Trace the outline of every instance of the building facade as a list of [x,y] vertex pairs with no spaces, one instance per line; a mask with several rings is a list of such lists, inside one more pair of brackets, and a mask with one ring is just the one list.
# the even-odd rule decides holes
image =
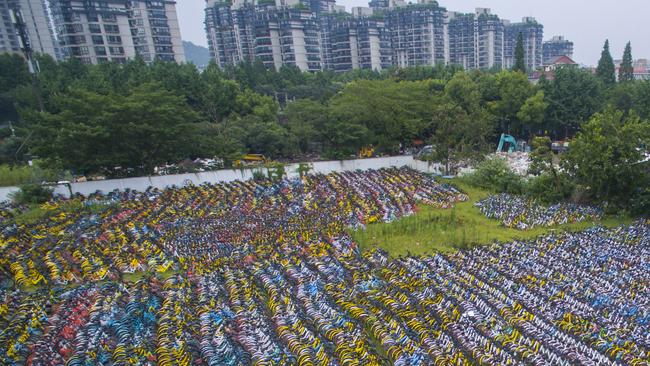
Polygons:
[[220,66],[260,60],[268,67],[278,69],[283,65],[294,65],[304,71],[329,70],[343,72],[358,69],[382,70],[391,67],[407,67],[421,65],[456,64],[468,69],[510,68],[514,63],[514,50],[519,33],[523,34],[526,51],[526,62],[532,71],[543,64],[542,49],[543,26],[531,18],[525,18],[523,22],[512,24],[501,19],[486,8],[478,8],[471,14],[448,12],[435,1],[419,0],[417,4],[406,4],[399,0],[370,0],[370,7],[354,7],[351,14],[343,12],[333,1],[279,0],[253,3],[245,0],[238,0],[232,3],[224,0],[207,0],[205,27],[212,56]]
[[524,57],[526,66],[529,71],[533,71],[543,66],[542,43],[543,45],[543,25],[537,22],[535,18],[529,17],[524,17],[522,22],[516,23],[504,22],[505,27],[504,68],[513,68],[515,61],[515,50],[519,34],[522,34],[524,49]]
[[502,21],[487,8],[477,8],[475,14],[447,13],[447,25],[446,35],[449,51],[448,63],[462,66],[466,69],[481,69],[500,68],[503,64],[504,40],[504,27]]
[[176,10],[176,4],[172,1],[130,1],[128,6],[129,12],[129,23],[135,49],[135,53],[143,58],[145,62],[151,62],[155,60],[184,62],[185,60],[180,31]]
[[543,42],[543,58],[544,62],[560,56],[566,56],[570,58],[573,58],[574,45],[572,41],[567,40],[562,36],[555,36],[547,41]]
[[433,1],[428,3],[393,8],[386,13],[386,23],[389,27],[391,36],[392,60],[394,67],[408,67],[412,66],[444,64],[446,60],[445,53],[445,40],[444,29],[446,10]]
[[331,62],[330,69],[339,72],[343,72],[358,69],[368,69],[378,71],[388,68],[392,65],[392,55],[390,47],[390,36],[383,21],[364,18],[352,18],[339,21],[333,24],[330,31],[331,55]]
[[96,1],[78,0],[51,0],[50,5],[60,46],[65,57],[74,57],[87,64],[95,64],[109,61],[123,63],[139,55],[147,62],[158,60],[181,62],[185,61],[174,1],[165,0],[155,1],[133,0],[129,1],[121,0]]
[[459,65],[466,69],[472,69],[476,68],[476,47],[477,39],[475,29],[475,19],[474,14],[464,14],[451,12],[447,14],[448,24],[446,35],[448,47],[448,58],[446,63],[450,64]]
[[[0,52],[6,52],[23,54],[23,49],[26,45],[33,53],[48,54],[57,60],[60,56],[48,13],[46,4],[44,0],[0,0]],[[23,38],[27,44],[21,45]]]
[[222,68],[230,64],[237,64],[243,62],[252,62],[254,59],[254,43],[255,39],[253,31],[254,19],[254,9],[252,5],[246,4],[236,9],[232,9],[229,5],[219,1],[210,1],[206,10],[205,27],[211,56],[216,62]]
[[476,21],[475,25],[476,33],[476,47],[477,51],[476,60],[476,68],[481,69],[486,69],[499,68],[503,67],[504,61],[505,35],[505,28],[502,21],[498,16],[491,13],[490,9],[484,8],[478,8],[476,11]]
[[254,21],[254,45],[255,49],[254,54],[255,58],[263,62],[266,67],[279,69],[284,65],[290,65],[298,67],[302,71],[317,71],[322,70],[321,52],[319,32],[319,23],[315,14],[308,10],[292,7],[276,7],[255,12]]

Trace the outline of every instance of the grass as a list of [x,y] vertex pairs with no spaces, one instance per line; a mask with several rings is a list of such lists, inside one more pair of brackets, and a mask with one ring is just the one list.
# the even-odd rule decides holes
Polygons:
[[599,221],[587,221],[550,227],[537,227],[524,231],[504,227],[498,221],[489,219],[480,213],[474,204],[488,196],[490,192],[475,188],[457,180],[451,180],[447,182],[456,186],[469,195],[470,201],[458,203],[451,209],[438,209],[430,206],[419,205],[417,214],[403,218],[391,223],[381,223],[368,225],[365,230],[350,231],[352,237],[362,250],[377,248],[385,250],[392,256],[397,256],[410,254],[417,255],[426,255],[438,252],[445,253],[453,252],[459,249],[466,249],[479,245],[489,244],[496,241],[505,242],[516,240],[528,240],[555,231],[580,231],[596,225],[601,225],[607,227],[614,227],[632,222],[631,218],[606,217]]

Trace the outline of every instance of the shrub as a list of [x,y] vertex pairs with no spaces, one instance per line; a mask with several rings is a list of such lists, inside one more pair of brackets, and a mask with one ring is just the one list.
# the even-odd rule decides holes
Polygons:
[[564,174],[560,174],[554,175],[549,173],[545,173],[530,179],[526,185],[525,189],[527,195],[546,204],[551,204],[570,199],[575,190],[575,184]]
[[31,183],[40,183],[43,181],[56,181],[58,177],[55,171],[48,169],[43,169],[37,165],[33,166],[18,166],[0,165],[0,186],[16,186]]
[[25,185],[20,186],[20,190],[14,193],[11,198],[18,204],[41,204],[46,202],[52,198],[53,191],[49,188],[35,183],[24,184]]
[[266,178],[266,176],[262,170],[257,170],[253,171],[253,180],[258,181],[264,181]]
[[473,186],[493,191],[506,193],[519,194],[523,193],[524,187],[524,182],[522,177],[517,174],[509,167],[504,159],[497,157],[493,157],[485,160],[479,164],[474,172],[465,176],[464,180]]

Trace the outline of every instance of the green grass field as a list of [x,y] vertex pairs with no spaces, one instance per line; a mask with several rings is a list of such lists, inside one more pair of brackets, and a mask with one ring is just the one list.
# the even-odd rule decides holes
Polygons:
[[562,225],[550,228],[538,227],[525,231],[503,227],[498,221],[489,219],[482,215],[474,203],[488,196],[489,192],[474,188],[455,180],[448,181],[469,195],[469,201],[456,204],[453,209],[438,209],[430,206],[420,205],[418,213],[391,223],[381,223],[368,225],[365,230],[350,231],[350,233],[357,244],[364,250],[375,248],[380,248],[395,256],[410,254],[419,255],[431,254],[437,252],[451,252],[497,241],[503,242],[530,239],[555,231],[580,231],[596,225],[612,227],[633,222],[630,218],[607,217],[598,222],[588,221],[572,224]]

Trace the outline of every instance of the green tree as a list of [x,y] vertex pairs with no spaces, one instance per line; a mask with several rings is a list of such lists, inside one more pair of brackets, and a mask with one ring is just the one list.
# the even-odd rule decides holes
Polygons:
[[496,75],[495,79],[495,83],[497,94],[497,100],[487,103],[492,114],[499,123],[501,131],[517,134],[524,134],[524,127],[521,122],[518,114],[526,102],[528,98],[534,94],[534,88],[527,79],[526,75],[517,72],[503,71]]
[[581,130],[571,142],[570,149],[563,160],[562,165],[564,169],[579,187],[585,191],[591,199],[597,202],[606,202],[613,207],[622,207],[628,205],[640,191],[647,189],[648,175],[647,171],[643,164],[639,164],[650,145],[650,125],[634,116],[625,117],[621,111],[608,110],[597,114],[587,123],[583,125]]
[[523,127],[529,130],[539,129],[543,123],[546,110],[549,104],[545,102],[543,90],[540,90],[525,101],[517,113],[517,117],[522,124]]
[[[324,139],[325,130],[328,120],[329,111],[327,107],[320,103],[309,99],[302,99],[288,104],[285,109],[284,114],[287,120],[287,125],[290,132],[295,139],[302,153],[315,152],[322,149],[325,142]],[[319,148],[314,145],[319,145]]]
[[605,85],[609,86],[615,84],[615,66],[610,52],[609,41],[606,39],[596,71],[596,75],[602,80]]
[[575,190],[575,186],[571,179],[563,172],[557,169],[554,159],[554,155],[551,148],[551,139],[545,136],[543,137],[534,137],[532,141],[532,151],[530,155],[531,162],[528,173],[535,176],[530,178],[525,186],[525,190],[527,195],[532,198],[548,204],[555,203],[569,199]]
[[102,95],[80,89],[72,89],[67,95],[57,98],[56,103],[57,113],[46,113],[30,115],[35,126],[34,151],[54,163],[60,163],[63,168],[84,174],[94,173],[115,174],[114,167],[119,167],[130,174],[151,174],[155,166],[168,162],[175,162],[189,155],[191,146],[184,144],[182,136],[187,133],[187,125],[196,122],[198,117],[187,105],[183,99],[161,88],[159,84],[147,84],[133,90],[126,96],[115,94]]
[[582,123],[590,119],[593,114],[601,110],[604,98],[602,84],[599,79],[587,71],[576,68],[561,68],[556,71],[555,79],[551,82],[545,83],[544,88],[545,100],[548,104],[545,118],[550,129],[560,136],[572,136],[580,127]]
[[524,73],[526,73],[527,69],[525,58],[525,54],[523,38],[523,34],[520,32],[517,37],[517,40],[515,50],[515,60],[514,65],[512,70]]
[[33,92],[31,85],[32,80],[26,63],[23,58],[16,54],[6,54],[0,54],[0,124],[6,123],[7,121],[18,122],[19,118],[16,107],[19,107],[18,99],[21,94],[25,94],[31,99]]
[[626,45],[623,56],[621,64],[619,68],[619,82],[629,82],[634,80],[634,73],[632,53],[631,47],[631,43],[629,41]]
[[364,145],[374,145],[383,152],[394,153],[398,152],[400,144],[405,145],[410,143],[412,139],[419,136],[429,127],[431,119],[430,105],[432,96],[427,82],[396,82],[391,80],[367,81],[362,80],[350,83],[329,102],[331,119],[353,125],[364,126],[366,131],[370,132],[369,138]]
[[476,110],[480,107],[481,93],[477,84],[465,73],[456,73],[446,85],[444,91],[447,98],[454,104],[463,109],[466,113],[470,113]]
[[639,81],[634,83],[635,88],[634,93],[632,99],[633,108],[639,115],[643,120],[650,120],[650,80],[646,81]]
[[528,173],[534,175],[539,175],[545,173],[550,173],[555,174],[556,170],[553,164],[553,154],[551,148],[551,138],[544,136],[535,136],[531,143],[532,150],[530,154],[530,160],[531,162]]
[[478,158],[486,153],[488,145],[488,137],[492,135],[492,125],[489,114],[482,109],[478,108],[468,112],[456,103],[449,101],[435,105],[433,113],[433,124],[435,128],[435,132],[429,141],[434,147],[434,152],[431,159],[444,165],[447,174],[454,173],[459,162]]
[[200,108],[208,120],[212,122],[218,122],[229,116],[237,109],[236,102],[240,93],[238,84],[232,80],[228,80],[215,62],[211,62],[201,75],[204,90],[200,94]]

